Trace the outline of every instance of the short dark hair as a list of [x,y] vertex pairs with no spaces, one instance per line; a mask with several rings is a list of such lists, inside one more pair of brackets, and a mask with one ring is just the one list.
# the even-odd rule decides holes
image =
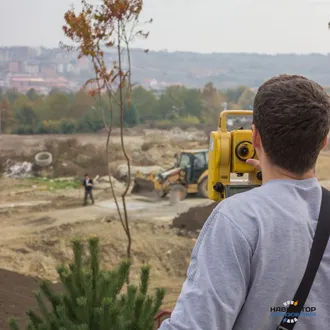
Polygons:
[[322,148],[324,140],[329,133],[330,125],[330,98],[325,89],[315,82],[308,79],[302,76],[294,75],[281,75],[267,81],[259,88],[254,100],[253,121],[260,134],[263,147],[272,164],[296,174],[300,175],[315,167],[318,156]]
[[83,175],[86,177],[89,175],[87,173]]

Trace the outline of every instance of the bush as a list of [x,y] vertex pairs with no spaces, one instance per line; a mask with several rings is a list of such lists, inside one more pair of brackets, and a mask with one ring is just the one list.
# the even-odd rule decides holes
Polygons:
[[[49,330],[53,329],[64,330],[138,330],[153,330],[154,317],[161,305],[165,294],[164,289],[157,289],[154,297],[148,296],[148,288],[150,268],[146,266],[141,267],[140,286],[128,285],[125,293],[121,294],[130,272],[130,263],[123,260],[117,269],[110,271],[101,270],[99,258],[99,241],[97,237],[89,239],[90,260],[85,267],[83,257],[83,245],[80,240],[73,241],[74,261],[69,267],[61,266],[57,270],[64,288],[64,293],[56,294],[51,288],[50,283],[43,281],[40,286],[41,292],[35,293],[39,308],[39,315],[31,310],[27,313],[29,320],[26,329],[31,330]],[[13,319],[9,322],[12,330],[19,330],[17,323]],[[48,311],[44,298],[50,303],[52,310]]]
[[73,120],[67,119],[62,119],[59,124],[59,129],[60,133],[67,134],[71,134],[75,133],[77,129],[77,125],[76,124]]
[[196,125],[200,124],[200,120],[195,116],[194,116],[189,115],[184,117],[180,117],[174,122],[180,124],[192,125]]
[[[188,115],[183,117],[178,117],[172,120],[167,119],[155,121],[152,125],[153,128],[164,129],[169,129],[173,127],[173,126],[177,126],[181,128],[185,128],[195,126],[199,126],[201,123],[199,119],[195,116]],[[150,122],[149,125],[151,125]]]
[[18,126],[13,132],[14,134],[25,135],[33,134],[34,132],[34,130],[32,126],[26,125],[27,126],[20,125],[22,126]]
[[35,133],[38,134],[47,134],[48,132],[47,128],[43,125],[43,122],[39,122],[35,130]]
[[152,128],[167,129],[173,127],[173,121],[166,119],[162,120],[159,120],[154,122],[154,127]]
[[60,133],[59,126],[59,121],[51,121],[53,120],[45,121],[47,120],[40,122],[36,128],[35,129],[35,133],[38,134],[56,134]]
[[55,121],[42,121],[35,123],[37,124],[33,126],[27,125],[21,125],[16,128],[12,133],[19,134],[57,134],[61,133],[61,129],[65,131],[62,133],[73,133],[75,132],[75,128],[70,121],[62,124],[62,126],[61,127],[61,122]]
[[[88,132],[97,132],[104,128],[104,124],[101,115],[97,112],[93,111],[93,112],[88,113],[81,118],[77,123],[77,127],[76,128],[77,132],[87,133]],[[109,122],[109,121],[110,120],[106,121]]]

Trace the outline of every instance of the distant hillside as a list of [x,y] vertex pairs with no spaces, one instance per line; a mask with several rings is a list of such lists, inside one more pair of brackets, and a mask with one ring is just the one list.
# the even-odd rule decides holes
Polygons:
[[316,81],[325,86],[330,86],[330,55],[315,54],[305,55],[290,54],[278,55],[249,54],[245,53],[222,53],[204,54],[188,52],[182,52],[150,51],[146,54],[143,50],[136,49],[132,51],[134,76],[136,82],[142,83],[149,79],[155,79],[159,82],[163,81],[167,83],[181,83],[189,87],[200,87],[211,80],[217,88],[226,88],[241,85],[245,85],[251,87],[259,86],[264,80],[272,76],[284,73],[293,74],[300,74]]
[[[134,83],[142,84],[146,87],[153,87],[158,90],[172,84],[183,84],[188,87],[202,87],[208,82],[212,82],[217,87],[223,89],[244,85],[252,88],[258,86],[267,78],[284,73],[305,75],[325,86],[330,86],[330,55],[313,54],[307,55],[288,54],[274,55],[239,53],[218,53],[206,54],[187,52],[150,51],[146,53],[143,49],[132,49],[131,53]],[[40,75],[45,78],[64,77],[79,87],[88,79],[94,76],[92,63],[83,59],[77,61],[77,54],[68,52],[58,48],[51,49],[45,48],[35,49],[28,47],[0,47],[0,80],[1,85],[10,84],[7,74],[12,73],[19,75],[32,74]],[[116,56],[116,49],[106,51],[106,61],[111,65]],[[128,63],[124,55],[123,62]]]

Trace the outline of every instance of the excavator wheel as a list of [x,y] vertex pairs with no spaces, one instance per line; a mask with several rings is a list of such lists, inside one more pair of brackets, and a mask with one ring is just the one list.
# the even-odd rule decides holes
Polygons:
[[163,190],[159,190],[161,191],[156,191],[156,193],[157,197],[161,199],[162,198],[166,197],[168,193],[169,192],[167,192]]
[[199,183],[198,188],[198,193],[200,197],[204,198],[208,198],[208,177],[206,177]]
[[181,201],[185,199],[187,196],[187,189],[181,184],[173,184],[170,189],[173,190],[171,189],[175,190],[179,190],[180,194],[180,199]]

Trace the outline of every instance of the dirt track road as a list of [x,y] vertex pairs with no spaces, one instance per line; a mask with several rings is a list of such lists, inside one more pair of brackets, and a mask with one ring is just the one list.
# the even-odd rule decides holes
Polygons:
[[[38,225],[38,230],[64,225],[69,225],[80,222],[96,220],[117,219],[117,208],[115,203],[112,199],[110,200],[96,201],[95,205],[81,206],[73,208],[52,210],[51,212],[47,211],[41,212],[33,212],[18,216],[13,222],[10,218],[6,219],[1,219],[1,224],[5,229],[2,241],[8,237],[13,238],[17,234],[27,234],[35,230],[29,226],[33,224]],[[199,198],[190,198],[185,200],[174,206],[170,205],[168,199],[158,200],[155,198],[154,200],[138,196],[131,196],[127,198],[127,210],[131,221],[148,220],[161,224],[170,224],[174,217],[178,214],[186,211],[193,206],[208,205],[211,201]],[[6,204],[2,203],[0,208],[10,207],[11,203]],[[123,211],[123,207],[120,198],[118,201],[120,210]],[[22,206],[29,205],[33,206],[34,201],[30,201]],[[41,201],[35,201],[36,204]]]

